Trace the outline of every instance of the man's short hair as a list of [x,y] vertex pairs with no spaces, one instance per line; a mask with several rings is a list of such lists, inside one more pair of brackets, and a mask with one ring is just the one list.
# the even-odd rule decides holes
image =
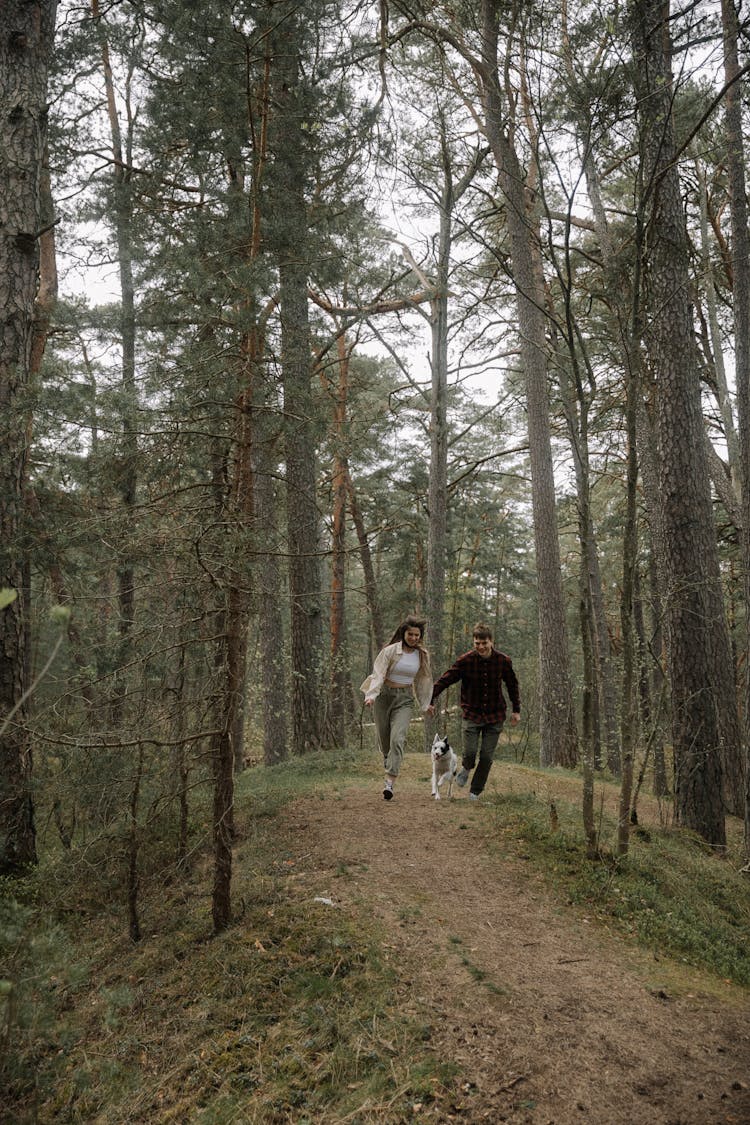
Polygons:
[[473,627],[472,635],[473,639],[487,639],[492,640],[493,638],[492,630],[484,623],[478,623]]

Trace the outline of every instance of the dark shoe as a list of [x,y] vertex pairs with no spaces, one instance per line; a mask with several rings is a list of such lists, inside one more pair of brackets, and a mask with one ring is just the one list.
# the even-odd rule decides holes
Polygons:
[[456,784],[460,787],[464,787],[468,780],[469,776],[469,772],[463,767],[458,773],[455,778]]

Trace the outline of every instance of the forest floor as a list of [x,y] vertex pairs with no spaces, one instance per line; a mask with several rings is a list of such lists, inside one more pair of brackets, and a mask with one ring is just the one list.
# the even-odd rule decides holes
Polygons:
[[[414,1109],[413,1120],[567,1125],[576,1121],[602,1125],[712,1125],[716,1123],[750,1123],[750,994],[670,959],[660,959],[588,917],[585,910],[560,898],[542,874],[536,873],[502,819],[502,793],[514,786],[514,770],[497,761],[481,801],[469,802],[467,788],[435,803],[430,794],[428,758],[409,754],[393,800],[385,803],[375,771],[371,785],[342,783],[337,795],[297,799],[283,814],[291,839],[298,838],[316,895],[331,901],[329,908],[380,922],[387,931],[386,953],[395,976],[398,1009],[405,1014],[430,1014],[431,1050],[455,1066],[457,1075],[446,1100]],[[649,821],[648,801],[641,802],[641,823]],[[546,786],[573,784],[561,778]]]

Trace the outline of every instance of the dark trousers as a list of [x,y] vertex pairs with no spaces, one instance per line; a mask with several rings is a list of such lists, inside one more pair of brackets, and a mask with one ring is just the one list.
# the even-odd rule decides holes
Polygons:
[[482,724],[467,720],[462,720],[463,742],[462,767],[468,771],[474,770],[478,751],[479,761],[471,780],[470,792],[478,796],[484,790],[494,758],[494,754],[503,725],[503,722]]

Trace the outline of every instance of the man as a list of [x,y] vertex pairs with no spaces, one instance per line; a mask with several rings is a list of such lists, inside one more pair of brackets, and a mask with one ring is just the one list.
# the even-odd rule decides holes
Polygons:
[[[464,787],[469,778],[470,771],[474,771],[470,787],[470,799],[477,800],[485,787],[494,757],[494,753],[506,715],[506,703],[501,686],[505,683],[512,708],[511,722],[514,726],[520,721],[520,696],[518,683],[510,658],[494,648],[490,627],[480,623],[473,628],[473,649],[463,654],[434,684],[431,703],[452,683],[461,682],[460,703],[462,711],[463,750],[462,767],[456,778],[457,785]],[[479,763],[475,765],[478,751]]]

